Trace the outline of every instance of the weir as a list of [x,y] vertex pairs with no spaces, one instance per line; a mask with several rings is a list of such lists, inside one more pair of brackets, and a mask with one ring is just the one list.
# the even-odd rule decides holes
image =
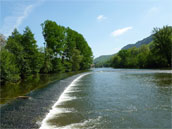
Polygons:
[[70,112],[70,111],[62,109],[63,108],[57,108],[56,106],[60,105],[62,102],[67,101],[75,98],[69,96],[67,93],[71,92],[72,89],[81,78],[91,73],[86,73],[81,75],[71,82],[71,84],[66,88],[57,101],[52,107],[48,114],[46,116],[41,123],[41,125],[40,129],[53,129],[58,128],[53,126],[52,126],[48,124],[48,120],[52,118],[54,118],[52,117],[60,113],[66,112]]

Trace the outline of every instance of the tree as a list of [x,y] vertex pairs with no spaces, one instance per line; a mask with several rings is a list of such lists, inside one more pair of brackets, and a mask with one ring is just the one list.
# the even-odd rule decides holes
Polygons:
[[5,36],[2,34],[0,34],[0,50],[5,46],[6,42]]
[[79,70],[80,68],[80,64],[82,60],[82,56],[80,55],[80,51],[76,49],[73,50],[72,61],[72,70],[75,71]]
[[91,48],[88,46],[88,44],[84,38],[81,34],[77,34],[76,41],[76,50],[77,48],[80,52],[80,53],[83,57],[81,63],[81,68],[80,69],[82,70],[90,68],[91,65],[93,60],[93,58],[92,54],[93,56]]
[[138,60],[138,64],[139,68],[143,68],[147,67],[148,63],[148,57],[150,53],[150,50],[148,45],[142,45],[139,49],[138,47],[139,52],[137,56]]
[[22,35],[16,30],[18,29],[14,29],[14,31],[13,31],[11,36],[8,37],[7,42],[5,48],[15,56],[16,64],[19,70],[20,76],[22,76],[25,72],[26,70],[27,72],[28,67],[29,66],[25,65],[24,53],[24,49],[22,45],[21,46],[22,39]]
[[43,64],[43,57],[41,53],[39,52],[36,44],[36,40],[34,39],[34,35],[31,31],[29,27],[26,27],[24,31],[23,35],[18,32],[17,29],[14,29],[11,36],[8,37],[7,43],[5,47],[6,49],[14,55],[16,62],[17,67],[18,67],[21,78],[23,78],[28,75],[36,73],[38,73]]
[[73,52],[75,48],[76,50],[76,40],[77,32],[73,30],[68,27],[67,29],[66,27],[66,36],[65,40],[66,38],[64,53],[63,55],[65,60],[64,62],[65,68],[66,66],[66,71],[71,71],[72,69],[72,57],[74,52]]
[[128,54],[129,56],[128,50],[120,50],[118,54],[118,55],[121,59],[120,63],[120,67],[126,67],[127,65],[127,60]]
[[53,67],[52,72],[58,72],[63,71],[62,62],[62,56],[64,52],[65,46],[65,28],[56,24],[57,23],[49,20],[47,20],[42,24],[41,24],[43,31],[43,35],[45,40],[46,48],[51,49],[52,51],[52,62],[51,62]]
[[43,35],[46,43],[46,47],[49,48],[51,48],[53,51],[54,56],[61,56],[63,54],[65,41],[65,28],[56,24],[57,23],[49,20],[47,20],[42,24],[41,24],[43,31]]
[[4,36],[0,34],[0,43],[1,47],[6,44],[2,51],[0,51],[1,61],[1,65],[0,70],[2,73],[1,80],[6,81],[14,81],[20,78],[25,78],[26,76],[38,73],[46,73],[57,72],[55,73],[72,71],[82,70],[90,68],[92,61],[92,51],[88,44],[82,35],[75,31],[69,28],[66,28],[62,26],[58,25],[54,21],[47,20],[41,25],[43,30],[43,34],[45,41],[45,47],[38,49],[34,35],[28,26],[21,35],[16,28],[8,38],[6,43]]
[[111,62],[112,67],[116,68],[120,68],[121,66],[120,65],[121,61],[121,57],[116,54],[116,56],[115,54],[112,60],[112,64]]
[[10,81],[14,82],[20,79],[19,73],[19,69],[17,67],[15,59],[15,56],[11,53],[5,49],[2,49],[0,52],[0,68],[1,78],[0,82],[3,82]]
[[52,50],[47,48],[46,47],[44,53],[41,53],[45,55],[43,56],[44,58],[44,62],[42,67],[41,70],[42,73],[48,73],[52,71],[53,70],[53,66],[51,60],[52,62],[52,55],[51,57]]
[[[90,47],[88,45],[86,41],[82,35],[75,31],[69,28],[70,27],[66,28],[62,26],[57,25],[56,22],[51,21],[47,20],[42,24],[43,34],[45,40],[46,48],[50,49],[52,50],[51,57],[52,57],[51,60],[52,66],[53,68],[51,72],[70,71],[73,69],[74,70],[78,69],[79,70],[82,70],[90,68],[93,59],[92,56],[92,51]],[[78,57],[82,57],[78,64],[80,69],[77,68],[79,67],[78,66],[73,60],[75,59],[72,57],[76,57],[79,59]],[[75,66],[77,67],[76,69],[75,69],[72,67]],[[78,54],[80,55],[75,55]]]
[[39,51],[38,50],[37,46],[36,41],[34,38],[34,34],[31,31],[29,27],[26,27],[23,34],[22,38],[22,42],[21,43],[24,49],[24,50],[23,54],[24,52],[25,65],[29,67],[27,68],[30,70],[24,72],[27,73],[28,71],[28,74],[33,73],[38,73],[40,70],[43,64],[43,58]]
[[172,59],[172,27],[170,26],[165,26],[161,29],[162,28],[154,28],[153,33],[154,44],[153,47],[152,51],[153,53],[159,55],[157,56],[161,56],[161,57],[166,59],[168,63],[167,67],[168,66],[172,66],[171,57]]

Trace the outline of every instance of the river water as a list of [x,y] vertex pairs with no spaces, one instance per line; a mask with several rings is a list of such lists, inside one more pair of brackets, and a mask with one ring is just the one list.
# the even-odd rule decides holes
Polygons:
[[61,81],[55,82],[46,88],[37,91],[30,94],[31,99],[25,100],[17,100],[6,105],[1,108],[1,123],[2,128],[33,128],[48,129],[65,128],[100,129],[104,129],[111,128],[115,129],[122,128],[151,128],[162,129],[167,128],[172,129],[172,122],[172,70],[158,70],[122,69],[100,68],[102,69],[94,69],[90,72],[82,73],[68,78]]
[[165,70],[145,70],[123,69],[125,70],[117,69],[96,69],[91,72],[83,74],[74,80],[62,94],[58,100],[53,106],[51,110],[42,122],[41,129],[56,128],[86,128],[84,129],[93,128],[114,128],[112,129],[121,128],[171,128],[172,116],[171,117],[172,109],[172,104],[171,106],[172,98],[172,76],[171,71]]

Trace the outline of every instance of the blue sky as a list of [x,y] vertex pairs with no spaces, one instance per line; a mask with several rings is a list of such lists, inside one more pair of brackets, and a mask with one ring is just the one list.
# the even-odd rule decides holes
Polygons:
[[39,25],[48,19],[55,21],[59,24],[64,26],[69,27],[77,31],[83,35],[92,49],[95,57],[102,55],[112,54],[117,52],[124,46],[128,44],[133,43],[146,37],[150,35],[154,27],[161,27],[164,25],[172,25],[172,0],[0,0],[0,32],[6,36],[10,35],[14,28],[16,28],[22,33],[25,27],[29,26],[34,34],[37,41],[38,46],[43,46],[44,39],[43,39],[41,26]]

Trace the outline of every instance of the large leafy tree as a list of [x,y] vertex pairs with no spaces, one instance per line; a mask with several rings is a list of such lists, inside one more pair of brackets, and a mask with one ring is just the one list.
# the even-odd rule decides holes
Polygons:
[[53,67],[52,69],[52,72],[58,72],[63,70],[62,63],[62,56],[64,52],[65,46],[65,28],[56,24],[57,23],[49,20],[46,20],[45,22],[41,24],[43,31],[43,35],[45,40],[46,48],[50,50],[51,51],[52,49],[52,54],[51,52],[52,58],[51,62]]
[[41,24],[43,31],[43,35],[46,43],[46,47],[52,49],[53,51],[54,56],[61,56],[63,54],[65,41],[65,28],[56,24],[57,23],[49,20],[47,20],[42,24]]
[[43,60],[42,56],[38,50],[38,49],[35,38],[34,39],[34,35],[31,31],[29,27],[26,27],[23,34],[22,38],[22,42],[21,42],[24,49],[24,53],[25,65],[28,66],[29,71],[27,72],[34,73],[38,73],[40,70],[43,64]]
[[76,47],[79,51],[80,49],[80,52],[83,57],[81,63],[81,68],[80,69],[82,70],[90,68],[93,58],[92,55],[92,50],[91,49],[88,45],[88,44],[84,38],[81,34],[77,34],[76,41]]
[[20,76],[23,78],[28,75],[39,72],[41,67],[42,67],[43,62],[43,58],[41,54],[38,50],[36,43],[36,40],[34,39],[34,35],[29,28],[30,27],[26,27],[24,31],[23,35],[18,32],[16,28],[12,33],[12,35],[8,37],[7,43],[5,47],[7,50],[13,54],[14,54],[16,62],[17,67],[18,67],[20,72]]
[[22,41],[22,35],[16,30],[18,29],[14,29],[14,30],[11,35],[11,36],[8,37],[6,46],[5,47],[7,50],[13,54],[14,54],[16,62],[17,67],[18,67],[20,72],[20,76],[24,76],[23,75],[28,68],[26,67],[29,67],[25,65],[24,53],[24,49],[21,43]]
[[76,47],[76,40],[77,32],[69,28],[67,28],[66,31],[67,35],[66,33],[66,38],[65,49],[64,54],[66,58],[66,59],[70,61],[72,57],[73,51]]
[[[80,55],[81,59],[81,61],[77,62],[80,67],[80,70],[82,70],[90,68],[90,67],[92,63],[93,58],[92,55],[92,51],[90,47],[89,48],[88,44],[82,35],[75,31],[69,28],[67,28],[66,47],[67,46],[65,50],[66,56],[68,60],[69,58],[69,62],[76,66],[77,65],[72,63],[74,63],[72,60],[73,56],[76,56],[76,52],[77,53]],[[77,52],[78,50],[80,52]]]
[[0,82],[3,82],[10,81],[14,82],[20,79],[19,74],[19,70],[16,64],[16,62],[14,54],[13,54],[7,50],[6,49],[2,49],[0,52],[0,70],[1,78]]
[[157,53],[157,56],[161,56],[161,57],[166,59],[168,63],[168,66],[171,66],[172,64],[171,59],[172,61],[172,27],[170,26],[165,26],[162,28],[154,28],[153,33],[154,33],[153,36],[154,42],[153,51],[156,55]]
[[[43,34],[45,40],[46,48],[52,50],[52,53],[50,54],[52,57],[50,62],[52,63],[52,71],[55,72],[76,70],[77,69],[79,70],[81,70],[90,68],[92,61],[92,51],[88,44],[82,35],[75,31],[69,28],[65,28],[62,26],[57,25],[56,22],[51,21],[47,20],[42,24]],[[74,63],[74,58],[73,57],[82,57],[81,59],[83,60],[75,62]],[[76,66],[77,68],[75,69],[74,70],[73,66]],[[78,55],[76,56],[76,54],[80,54]],[[77,62],[78,64],[78,65],[76,65]],[[79,69],[78,68],[78,66],[79,64],[79,68]]]
[[72,69],[73,60],[72,57],[74,53],[74,51],[76,48],[76,40],[77,32],[73,30],[68,27],[67,29],[66,27],[66,36],[65,40],[66,38],[64,53],[63,55],[65,59],[64,64],[66,68],[66,71],[71,71]]

